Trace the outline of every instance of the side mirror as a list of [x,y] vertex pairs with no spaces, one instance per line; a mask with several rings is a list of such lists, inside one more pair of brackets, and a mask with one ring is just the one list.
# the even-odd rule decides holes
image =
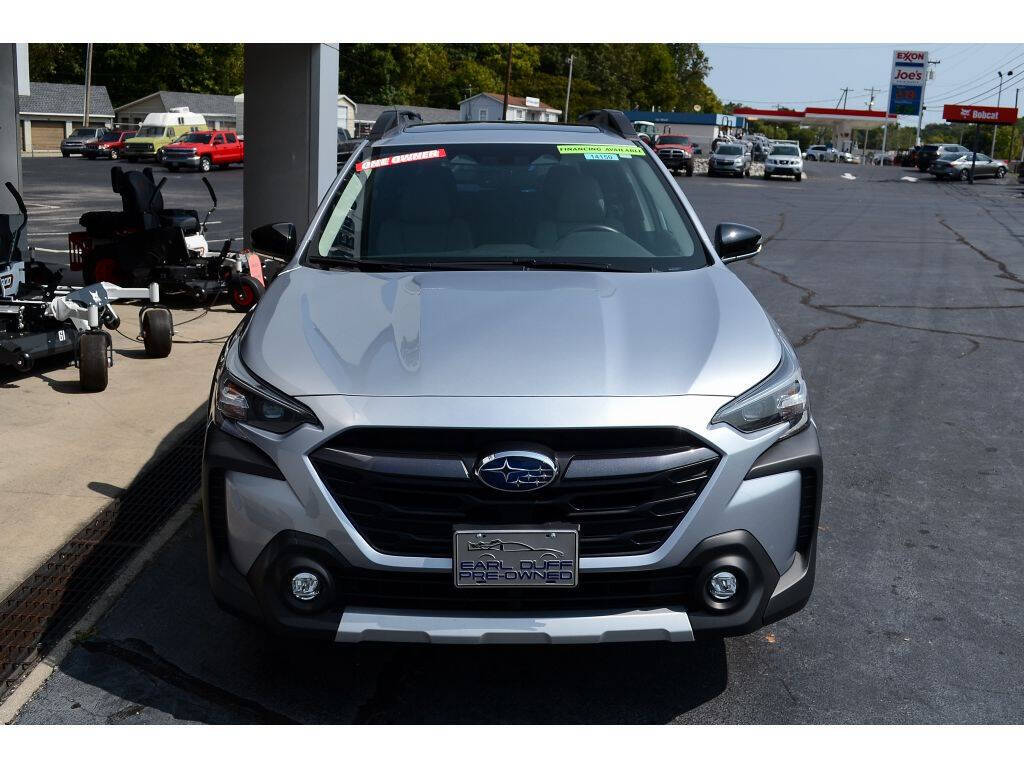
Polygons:
[[731,223],[721,223],[716,227],[714,241],[716,251],[724,263],[729,263],[752,257],[760,253],[762,246],[762,233],[755,229],[741,224]]
[[297,233],[294,224],[288,223],[273,223],[254,228],[250,234],[251,246],[255,251],[283,259],[290,259],[294,256],[297,246]]

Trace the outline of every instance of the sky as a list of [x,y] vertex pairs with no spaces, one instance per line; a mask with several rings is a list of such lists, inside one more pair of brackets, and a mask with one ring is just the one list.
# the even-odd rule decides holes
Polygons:
[[[941,122],[942,104],[949,103],[996,105],[999,80],[996,71],[1014,71],[1014,77],[1003,77],[1002,106],[1013,106],[1016,88],[1021,88],[1022,110],[1024,106],[1024,44],[769,44],[702,44],[713,68],[707,82],[723,102],[741,102],[749,106],[771,108],[836,107],[844,87],[849,87],[846,108],[866,109],[872,85],[876,90],[876,109],[884,109],[894,48],[928,51],[930,60],[940,60],[925,92],[925,122]],[[914,124],[916,119],[902,119],[903,124]]]

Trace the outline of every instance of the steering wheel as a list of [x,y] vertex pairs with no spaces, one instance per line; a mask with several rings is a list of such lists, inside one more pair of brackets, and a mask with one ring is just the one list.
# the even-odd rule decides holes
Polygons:
[[561,240],[571,235],[579,232],[596,231],[605,231],[625,236],[620,230],[610,226],[602,224],[585,224],[574,228],[567,232],[567,233],[558,239]]

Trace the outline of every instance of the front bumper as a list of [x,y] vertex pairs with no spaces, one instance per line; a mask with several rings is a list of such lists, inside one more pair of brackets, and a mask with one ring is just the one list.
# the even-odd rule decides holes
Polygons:
[[799,176],[803,171],[802,166],[788,166],[765,165],[764,174],[779,175]]
[[[371,548],[340,509],[311,466],[307,454],[324,441],[324,431],[305,426],[281,438],[230,424],[208,428],[203,465],[203,501],[209,576],[214,595],[223,607],[258,621],[277,633],[344,642],[385,641],[453,643],[587,643],[644,640],[683,641],[710,635],[745,634],[798,610],[807,602],[813,585],[817,526],[821,496],[821,455],[814,426],[776,445],[772,431],[753,440],[719,424],[712,430],[723,456],[704,491],[661,548],[647,555],[583,557],[580,562],[580,587],[564,599],[551,593],[538,601],[493,599],[483,591],[459,592],[451,585],[451,559],[387,555]],[[744,598],[733,610],[709,603],[705,589],[707,569],[725,564],[743,574]],[[296,568],[318,568],[330,599],[315,610],[296,602],[285,587]],[[677,417],[690,400],[713,413],[721,404],[718,398],[650,398],[673,401]],[[596,407],[594,402],[563,406],[568,423]],[[400,425],[424,418],[390,408],[393,420]],[[459,412],[472,422],[474,407],[463,404]],[[328,413],[324,429],[332,435],[337,431]],[[627,412],[621,417],[635,424],[641,415]],[[653,423],[666,423],[654,411],[646,416]],[[451,419],[442,405],[437,418]],[[374,403],[362,403],[363,410],[373,411]]]
[[180,157],[168,157],[166,152],[163,157],[163,165],[166,167],[172,167],[199,168],[202,159],[198,156]]

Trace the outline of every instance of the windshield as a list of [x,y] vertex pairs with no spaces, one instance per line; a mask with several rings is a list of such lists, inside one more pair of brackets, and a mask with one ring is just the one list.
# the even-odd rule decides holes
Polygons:
[[771,150],[771,155],[782,156],[799,156],[800,153],[797,147],[790,145],[778,145]]
[[212,137],[210,134],[196,133],[189,133],[181,137],[176,143],[189,143],[206,144],[210,143]]
[[107,142],[114,142],[119,141],[121,136],[120,132],[108,132],[103,134],[100,140]]
[[331,210],[312,242],[304,261],[360,261],[367,269],[377,260],[420,268],[542,267],[545,261],[571,266],[639,271],[694,269],[708,264],[708,257],[681,203],[650,157],[635,145],[476,144],[366,149],[332,200]]
[[95,129],[83,128],[79,128],[74,131],[71,135],[71,137],[95,137],[96,133]]
[[162,127],[154,126],[142,126],[137,134],[137,137],[158,137],[163,135],[164,130]]
[[720,155],[737,156],[742,154],[742,147],[738,145],[720,145],[717,149],[715,153]]
[[687,145],[691,142],[688,136],[672,135],[661,135],[656,138],[656,144],[674,144]]

